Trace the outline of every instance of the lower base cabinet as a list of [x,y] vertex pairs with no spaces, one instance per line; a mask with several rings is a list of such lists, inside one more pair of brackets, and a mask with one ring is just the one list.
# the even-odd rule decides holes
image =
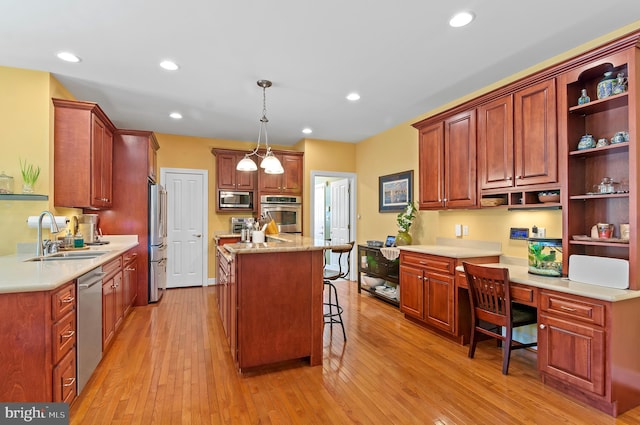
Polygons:
[[468,316],[464,314],[464,309],[459,309],[455,281],[455,268],[464,261],[479,263],[487,263],[498,262],[497,256],[467,258],[459,259],[403,250],[401,250],[400,259],[400,309],[406,317],[412,319],[462,343],[467,342],[469,335],[469,327],[465,324]]
[[4,402],[73,402],[77,392],[76,375],[76,312],[77,306],[75,281],[71,281],[54,290],[48,291],[0,294],[0,309],[2,316],[0,323],[0,340],[4,342],[0,354],[0,399]]
[[135,302],[137,295],[137,255],[133,248],[122,255],[102,266],[104,274],[102,286],[102,293],[103,335],[103,352],[106,352],[115,335],[122,325],[126,316],[130,311]]

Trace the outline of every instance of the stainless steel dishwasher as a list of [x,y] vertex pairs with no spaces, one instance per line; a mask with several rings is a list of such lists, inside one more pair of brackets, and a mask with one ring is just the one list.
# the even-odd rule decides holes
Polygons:
[[80,393],[100,361],[102,356],[102,277],[106,274],[102,271],[102,267],[98,267],[81,276],[77,280],[78,307],[77,314],[77,369],[78,385],[77,392]]

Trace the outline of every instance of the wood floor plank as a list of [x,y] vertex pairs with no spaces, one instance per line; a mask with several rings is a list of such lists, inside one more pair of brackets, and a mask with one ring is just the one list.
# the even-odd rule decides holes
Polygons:
[[535,352],[520,349],[513,353],[508,377],[501,374],[501,351],[493,341],[480,342],[474,360],[467,357],[468,347],[462,347],[405,319],[397,309],[364,293],[358,295],[355,281],[337,283],[348,341],[344,343],[340,327],[324,328],[323,365],[310,368],[304,360],[240,375],[233,364],[219,316],[215,287],[171,289],[158,304],[135,308],[113,341],[112,346],[78,399],[71,407],[71,425],[118,424],[302,424],[306,425],[345,424],[556,424],[604,424],[640,425],[640,407],[614,418],[575,401],[542,384],[538,377]]

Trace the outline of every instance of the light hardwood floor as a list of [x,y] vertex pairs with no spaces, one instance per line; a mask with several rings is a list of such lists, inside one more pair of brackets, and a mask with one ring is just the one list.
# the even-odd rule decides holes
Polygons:
[[215,287],[170,289],[159,304],[135,308],[81,395],[71,407],[71,424],[407,424],[640,424],[640,407],[614,418],[574,401],[543,385],[537,377],[535,353],[519,349],[513,353],[508,377],[501,374],[501,353],[494,341],[479,342],[475,359],[467,359],[467,347],[462,347],[405,320],[397,309],[365,294],[357,294],[356,282],[337,282],[349,340],[344,344],[340,328],[334,326],[333,335],[325,328],[323,366],[309,367],[304,362],[240,376],[234,368],[218,314]]

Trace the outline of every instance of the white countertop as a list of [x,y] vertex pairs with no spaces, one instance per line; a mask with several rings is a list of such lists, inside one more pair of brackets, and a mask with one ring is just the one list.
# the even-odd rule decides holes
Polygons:
[[[612,302],[620,301],[640,297],[640,291],[627,290],[611,288],[584,283],[572,281],[566,278],[552,277],[542,276],[528,273],[528,267],[520,265],[508,263],[497,263],[493,264],[483,264],[483,266],[498,267],[505,267],[509,269],[509,277],[512,282],[518,283],[540,288],[545,289]],[[455,269],[459,271],[464,271],[463,266],[459,266]]]
[[110,236],[103,236],[103,240],[111,242],[105,245],[91,246],[88,251],[108,251],[104,255],[91,259],[82,259],[55,261],[42,261],[24,262],[28,259],[35,257],[35,253],[22,253],[0,256],[0,293],[32,292],[52,290],[113,259],[130,249],[138,245],[138,237],[134,235],[112,235]]
[[448,257],[451,258],[466,258],[492,256],[499,256],[503,253],[498,250],[465,247],[459,246],[433,245],[409,245],[397,247],[401,250]]

